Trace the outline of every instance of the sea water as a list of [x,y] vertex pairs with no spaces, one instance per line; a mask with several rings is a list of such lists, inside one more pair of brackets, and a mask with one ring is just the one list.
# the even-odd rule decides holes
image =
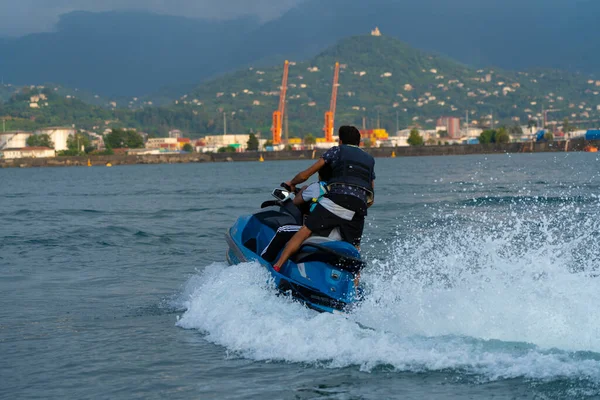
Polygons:
[[348,315],[319,314],[277,294],[267,272],[257,264],[226,265],[224,233],[239,215],[254,212],[274,187],[309,165],[312,161],[0,170],[0,396],[8,398],[332,398],[600,398],[600,161],[595,154],[558,153],[377,159],[376,204],[369,210],[362,249],[368,265],[361,276],[367,295],[365,301]]

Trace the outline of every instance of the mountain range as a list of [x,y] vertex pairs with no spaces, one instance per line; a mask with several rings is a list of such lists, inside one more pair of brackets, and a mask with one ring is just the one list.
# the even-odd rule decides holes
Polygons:
[[[599,119],[600,111],[600,82],[585,74],[548,69],[518,72],[496,68],[475,69],[440,55],[416,49],[401,41],[387,36],[360,35],[346,38],[306,61],[290,61],[286,109],[290,136],[303,136],[308,133],[318,136],[322,134],[323,114],[329,107],[335,62],[340,62],[338,102],[336,124],[348,123],[369,128],[380,126],[390,131],[414,124],[431,128],[439,116],[464,117],[468,111],[470,121],[483,125],[492,120],[507,125],[528,123],[529,119],[538,119],[543,110],[555,110],[549,117],[560,122],[566,117],[577,124],[588,127]],[[9,129],[31,129],[37,126],[72,124],[84,129],[101,130],[107,127],[133,127],[157,135],[163,135],[171,129],[180,129],[192,136],[223,133],[225,118],[229,132],[260,132],[268,135],[271,127],[271,115],[278,105],[283,66],[279,63],[269,67],[246,67],[209,80],[185,91],[174,101],[159,107],[141,98],[99,106],[89,104],[79,92],[70,92],[61,87],[27,88],[0,106],[0,116],[9,116]],[[47,99],[30,104],[41,90]]]
[[367,33],[377,25],[385,35],[400,39],[414,47],[449,57],[472,67],[495,66],[510,70],[524,70],[543,67],[596,74],[600,60],[594,38],[600,33],[596,18],[600,13],[600,2],[588,0],[396,0],[306,0],[276,19],[263,23],[253,16],[225,21],[216,21],[159,15],[140,12],[73,12],[62,16],[54,32],[27,35],[20,38],[0,39],[0,73],[6,81],[18,84],[53,82],[107,96],[142,96],[160,92],[162,96],[171,96],[207,79],[250,65],[261,66],[282,62],[285,58],[300,60],[312,57],[345,37]]
[[136,12],[107,12],[103,13],[73,12],[60,17],[56,32],[33,34],[15,39],[5,39],[0,42],[0,72],[6,81],[20,85],[53,82],[69,87],[90,91],[103,96],[131,96],[147,94],[169,85],[175,91],[182,84],[195,83],[228,69],[226,60],[230,55],[230,49],[239,42],[239,38],[258,26],[258,20],[250,17],[224,21],[201,20]]
[[[493,68],[475,69],[443,56],[416,49],[393,37],[364,35],[345,38],[309,60],[290,63],[287,96],[290,131],[321,134],[324,111],[329,108],[335,62],[341,63],[338,93],[336,121],[362,125],[364,117],[367,127],[381,126],[391,132],[395,131],[396,122],[401,126],[416,124],[431,127],[439,116],[450,115],[463,118],[468,111],[470,120],[485,123],[491,120],[506,124],[527,123],[530,118],[537,119],[542,111],[550,109],[561,110],[550,115],[554,119],[590,120],[598,116],[600,100],[600,82],[585,74],[549,69],[538,69],[522,72]],[[201,84],[178,99],[174,108],[233,113],[236,119],[252,121],[253,127],[268,132],[271,123],[270,114],[277,106],[282,73],[282,64],[272,67],[250,67]]]

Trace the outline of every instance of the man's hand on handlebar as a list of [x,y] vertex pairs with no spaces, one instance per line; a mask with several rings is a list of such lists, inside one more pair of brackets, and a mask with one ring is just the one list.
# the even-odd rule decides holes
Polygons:
[[292,193],[296,194],[297,192],[297,190],[295,186],[296,185],[292,185],[291,181],[284,182],[281,186]]

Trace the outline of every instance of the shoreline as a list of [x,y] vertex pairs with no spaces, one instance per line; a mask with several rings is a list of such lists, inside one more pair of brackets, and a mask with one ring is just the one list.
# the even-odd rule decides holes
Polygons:
[[[259,161],[261,155],[265,161],[277,161],[315,159],[321,156],[326,149],[269,152],[263,151],[236,153],[200,153],[178,154],[143,155],[78,156],[72,156],[48,158],[27,158],[4,160],[0,160],[0,168],[58,167],[77,166],[88,166],[88,159],[92,166],[105,166],[109,162],[112,166],[121,165],[156,164],[201,163],[206,162],[244,162]],[[564,141],[535,143],[531,142],[523,143],[456,145],[405,147],[365,148],[374,158],[428,156],[467,155],[517,153],[580,152],[589,144],[600,147],[600,141],[586,141],[582,139]]]

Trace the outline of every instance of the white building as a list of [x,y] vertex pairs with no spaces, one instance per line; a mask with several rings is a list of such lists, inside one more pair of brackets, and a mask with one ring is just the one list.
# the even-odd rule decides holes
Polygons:
[[169,137],[170,138],[150,138],[146,143],[145,147],[148,149],[177,149],[178,145],[178,139]]
[[[386,143],[382,143],[382,147],[394,146],[392,147],[399,146],[397,147],[405,146],[409,146],[408,141],[409,136],[411,131],[416,128],[407,128],[397,132],[397,136],[392,137],[391,135],[388,139]],[[437,130],[433,129],[434,130],[417,129],[418,133],[423,139],[424,143],[425,142],[430,139],[438,140]]]
[[0,133],[0,150],[5,149],[10,149],[21,148],[26,147],[26,141],[32,134],[28,132],[18,131],[11,131],[9,132]]
[[48,128],[43,128],[35,131],[34,134],[38,135],[41,134],[45,134],[49,135],[50,139],[54,144],[54,149],[57,151],[67,150],[67,140],[69,136],[76,134],[76,128],[60,127],[50,127]]
[[56,153],[54,149],[49,148],[45,147],[26,147],[22,148],[9,148],[1,151],[2,155],[4,159],[32,158],[42,158],[55,157]]
[[[332,142],[317,142],[313,145],[312,146],[313,149],[329,149],[333,147],[338,145],[338,142],[336,141]],[[309,146],[306,146],[310,149],[311,148],[310,144]]]
[[127,154],[130,155],[157,155],[161,154],[161,153],[160,149],[154,149],[146,148],[144,149],[127,149]]
[[387,139],[389,140],[381,141],[377,141],[379,146],[382,147],[396,147],[409,146],[408,141],[407,143],[408,137],[409,136],[391,136]]
[[[233,135],[216,135],[206,136],[195,141],[195,150],[200,153],[209,153],[218,152],[219,148],[231,146],[235,148],[237,152],[247,151],[247,144],[250,134],[238,135],[231,134]],[[265,145],[270,139],[268,139],[257,137],[258,143],[258,151],[266,151]],[[282,144],[281,145],[268,148],[272,150],[283,150],[286,146]]]
[[483,129],[479,128],[469,127],[461,130],[461,133],[463,137],[470,138],[476,138],[480,136],[480,135],[483,131]]
[[[219,148],[224,147],[233,146],[242,151],[245,151],[247,148],[247,143],[249,139],[250,135],[249,134],[239,135],[232,134],[230,135],[215,135],[205,136],[202,141],[205,145],[199,147],[205,147],[200,151],[218,151]],[[260,139],[259,144],[260,146]]]

